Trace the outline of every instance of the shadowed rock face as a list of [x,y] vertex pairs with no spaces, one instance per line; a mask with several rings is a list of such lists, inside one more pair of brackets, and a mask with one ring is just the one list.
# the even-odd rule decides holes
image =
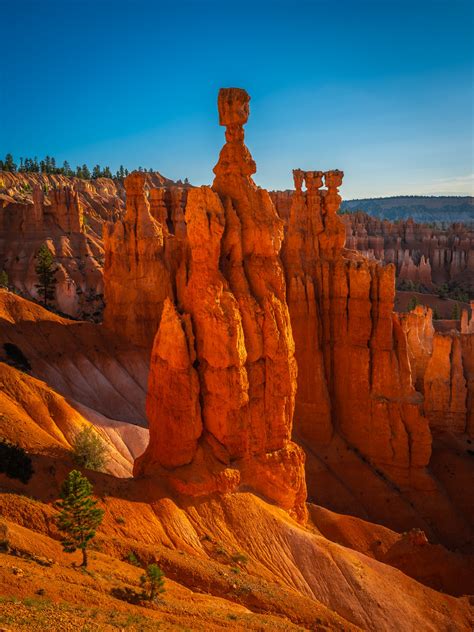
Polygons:
[[[412,385],[406,349],[406,341],[393,311],[395,287],[393,266],[384,267],[355,253],[344,250],[345,230],[341,219],[336,215],[341,199],[337,192],[344,174],[338,171],[322,172],[295,170],[294,175],[296,191],[293,196],[283,252],[288,291],[288,301],[295,338],[299,375],[299,384],[295,422],[297,431],[305,441],[313,443],[330,443],[333,433],[339,433],[357,450],[375,464],[400,480],[408,476],[410,468],[423,468],[429,461],[431,438],[427,421],[420,413],[419,399]],[[303,180],[306,184],[306,191],[302,191]]]
[[458,435],[463,434],[474,435],[474,427],[472,421],[472,411],[474,396],[474,351],[472,327],[474,320],[469,321],[467,311],[463,313],[463,325],[461,334],[454,330],[447,333],[435,332],[433,325],[433,312],[429,307],[416,306],[414,310],[401,316],[402,326],[407,336],[409,356],[413,379],[417,388],[424,396],[423,409],[434,432],[448,432]]
[[219,94],[218,105],[221,124],[226,126],[226,141],[214,170],[216,177],[213,186],[189,190],[185,213],[185,255],[176,274],[176,299],[166,301],[152,351],[147,408],[150,427],[150,444],[144,455],[135,464],[136,475],[162,473],[166,467],[169,480],[180,491],[194,495],[249,487],[284,507],[302,521],[306,514],[303,452],[290,440],[296,387],[296,369],[293,340],[286,298],[284,274],[279,256],[283,235],[282,224],[267,192],[257,188],[251,177],[256,165],[244,143],[243,123],[247,122],[249,97],[242,89],[224,89]]

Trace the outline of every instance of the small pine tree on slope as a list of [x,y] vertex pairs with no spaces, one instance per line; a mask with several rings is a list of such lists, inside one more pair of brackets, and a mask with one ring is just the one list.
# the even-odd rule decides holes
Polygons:
[[53,255],[45,243],[43,244],[38,251],[36,258],[36,262],[35,271],[38,278],[38,283],[34,285],[38,290],[41,301],[44,306],[47,306],[49,301],[54,300],[55,294],[55,288],[57,281],[56,276],[57,268],[54,263],[54,259]]
[[62,484],[60,493],[61,499],[58,503],[61,512],[57,520],[58,529],[66,535],[61,542],[65,552],[72,553],[78,549],[82,551],[82,567],[88,567],[87,546],[95,536],[96,530],[103,520],[104,510],[97,507],[97,501],[92,496],[93,489],[89,480],[76,470],[72,470]]

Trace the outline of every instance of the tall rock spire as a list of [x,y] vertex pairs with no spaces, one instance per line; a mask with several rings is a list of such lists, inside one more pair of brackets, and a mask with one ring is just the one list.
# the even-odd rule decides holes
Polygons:
[[[185,214],[187,253],[180,276],[176,305],[167,302],[152,354],[147,407],[150,429],[150,445],[134,466],[135,475],[164,475],[179,492],[194,495],[231,491],[241,488],[252,489],[283,507],[303,522],[306,516],[305,500],[304,457],[302,450],[290,441],[296,388],[296,366],[293,340],[286,301],[285,280],[279,256],[283,235],[283,227],[267,191],[257,188],[251,177],[257,168],[244,142],[243,126],[249,115],[249,97],[244,90],[232,88],[220,90],[218,101],[220,123],[226,126],[226,141],[214,170],[216,177],[213,186],[189,189]],[[172,404],[176,386],[182,395],[176,406]],[[171,336],[176,343],[174,352],[167,342]]]

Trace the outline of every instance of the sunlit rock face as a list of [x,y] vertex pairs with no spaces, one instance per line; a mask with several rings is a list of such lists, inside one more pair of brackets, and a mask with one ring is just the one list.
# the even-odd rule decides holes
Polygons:
[[283,268],[279,257],[283,236],[283,225],[267,192],[257,187],[251,177],[257,168],[244,142],[243,126],[248,119],[250,98],[244,90],[231,88],[220,90],[218,101],[220,124],[226,126],[226,141],[214,171],[216,175],[213,186],[191,189],[188,194],[184,218],[185,246],[181,263],[175,277],[176,294],[167,296],[152,352],[147,407],[150,429],[150,445],[135,465],[135,475],[164,474],[178,491],[192,495],[228,491],[248,487],[279,504],[302,522],[306,517],[305,501],[304,454],[291,440],[297,374]]

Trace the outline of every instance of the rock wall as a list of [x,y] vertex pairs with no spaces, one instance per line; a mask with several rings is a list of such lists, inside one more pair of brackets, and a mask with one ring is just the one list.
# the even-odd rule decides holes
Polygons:
[[279,254],[283,237],[283,227],[267,192],[257,187],[251,177],[256,167],[245,144],[243,128],[249,113],[247,92],[239,89],[222,89],[218,101],[220,124],[226,126],[226,141],[214,171],[216,175],[213,186],[191,189],[188,194],[183,229],[186,234],[186,253],[176,277],[176,296],[167,298],[152,351],[147,408],[150,430],[150,445],[135,466],[135,475],[164,475],[179,492],[196,495],[250,488],[282,506],[303,522],[306,515],[305,501],[304,458],[303,451],[290,440],[296,387],[296,368],[293,339],[286,300],[285,280]]
[[397,317],[393,312],[395,289],[394,266],[383,266],[355,252],[344,249],[345,227],[337,213],[341,200],[338,191],[344,173],[338,171],[320,172],[294,170],[295,190],[293,195],[283,253],[283,259],[287,278],[288,302],[295,339],[299,378],[295,418],[295,430],[304,443],[314,447],[331,443],[334,433],[342,436],[350,446],[398,483],[408,480],[411,469],[425,467],[430,459],[431,437],[427,420],[422,416],[420,408],[421,398],[412,386],[405,337]]

